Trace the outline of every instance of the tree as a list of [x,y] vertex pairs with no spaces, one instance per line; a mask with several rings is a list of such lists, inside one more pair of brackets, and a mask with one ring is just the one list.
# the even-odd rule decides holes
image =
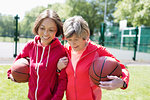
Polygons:
[[46,8],[42,6],[37,6],[39,7],[36,7],[32,9],[30,10],[32,11],[26,12],[24,19],[19,23],[20,25],[20,33],[19,31],[20,35],[28,36],[32,36],[32,28],[37,17],[42,11],[46,9]]
[[150,25],[150,1],[148,0],[121,0],[123,1],[119,1],[116,5],[117,10],[115,11],[113,15],[115,16],[115,22],[119,22],[121,20],[125,20],[125,18],[128,22],[128,25],[131,26],[137,26],[146,25]]
[[24,19],[20,22],[20,28],[21,26],[20,30],[20,34],[22,35],[29,36],[33,36],[32,32],[32,28],[34,24],[35,20],[39,14],[45,10],[46,9],[51,9],[56,11],[62,20],[67,18],[69,12],[67,11],[68,7],[66,4],[64,7],[64,4],[56,3],[52,5],[51,4],[47,5],[49,6],[45,8],[46,7],[40,6],[36,7],[32,9],[30,10],[32,11],[26,12]]
[[148,0],[142,0],[140,1],[136,4],[137,10],[134,16],[133,25],[136,26],[142,26],[140,25],[150,26],[150,1]]
[[9,15],[1,15],[0,13],[0,35],[7,36],[12,36],[14,34],[15,30],[15,22],[13,16]]
[[48,5],[48,9],[51,9],[57,12],[57,13],[60,17],[62,21],[63,21],[71,16],[69,16],[71,10],[69,9],[72,9],[70,6],[65,3],[64,4],[58,3],[57,3],[53,4],[54,5],[50,4]]
[[[104,21],[104,17],[105,5],[105,0],[67,0],[66,3],[68,5],[71,7],[69,16],[80,15],[88,22],[90,30],[91,35],[92,35],[95,28],[98,28],[99,30],[100,24],[100,23]],[[113,13],[115,10],[114,5],[115,7],[115,4],[120,0],[107,0],[107,9],[106,13],[107,12],[106,16],[107,22],[113,22],[114,16],[113,18]]]
[[100,21],[101,23],[103,20],[103,14],[102,16],[99,12],[99,3],[98,5],[97,1],[91,0],[93,1],[88,1],[88,2],[85,0],[67,0],[66,2],[68,6],[69,5],[71,7],[69,16],[70,15],[71,16],[79,15],[81,16],[88,22],[90,30],[91,35],[93,34],[94,28],[97,28],[95,27],[99,28]]

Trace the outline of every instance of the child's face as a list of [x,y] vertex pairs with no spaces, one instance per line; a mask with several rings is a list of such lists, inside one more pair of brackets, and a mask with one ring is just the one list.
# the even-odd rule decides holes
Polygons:
[[87,40],[85,40],[81,37],[77,37],[74,33],[72,36],[66,39],[69,44],[74,51],[79,51],[83,50],[86,46],[87,42]]
[[49,44],[55,37],[56,32],[57,34],[57,26],[54,20],[50,19],[51,18],[46,18],[46,20],[45,18],[41,24],[38,29],[38,33],[41,39],[41,42],[43,46],[49,45]]

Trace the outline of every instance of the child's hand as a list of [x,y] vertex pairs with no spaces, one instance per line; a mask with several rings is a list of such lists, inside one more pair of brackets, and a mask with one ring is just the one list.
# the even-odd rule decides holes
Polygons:
[[11,73],[9,76],[9,79],[11,79],[11,81],[16,82]]
[[60,70],[61,70],[67,66],[68,62],[68,58],[67,57],[64,57],[60,58],[57,64],[57,68]]

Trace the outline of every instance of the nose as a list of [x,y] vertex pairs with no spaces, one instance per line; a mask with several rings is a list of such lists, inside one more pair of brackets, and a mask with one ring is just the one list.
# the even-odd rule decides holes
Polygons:
[[72,41],[71,44],[72,47],[76,44],[75,41]]
[[44,35],[48,35],[49,34],[47,30],[46,32],[45,30]]

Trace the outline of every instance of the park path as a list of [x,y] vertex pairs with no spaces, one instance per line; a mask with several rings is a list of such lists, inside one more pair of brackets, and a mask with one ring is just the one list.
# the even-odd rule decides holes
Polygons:
[[[107,48],[113,55],[123,63],[126,64],[146,64],[150,65],[150,53],[145,53],[137,52],[136,55],[136,61],[134,61],[132,60],[134,53],[134,51],[124,50],[117,49],[111,48]],[[10,42],[0,42],[0,64],[3,65],[8,64],[12,64],[12,63],[14,59],[13,55],[15,51],[15,44]],[[21,51],[25,44],[26,43],[18,43],[17,46],[18,49],[17,50],[18,53],[17,54]]]

